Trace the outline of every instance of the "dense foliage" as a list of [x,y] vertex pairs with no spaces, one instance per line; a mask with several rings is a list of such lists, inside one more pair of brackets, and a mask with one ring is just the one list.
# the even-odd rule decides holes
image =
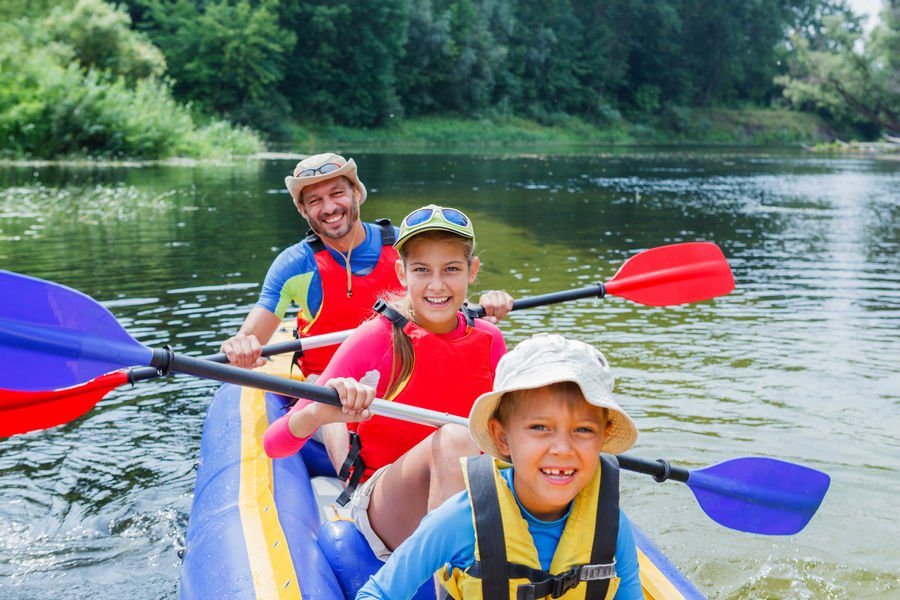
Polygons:
[[791,57],[791,69],[789,74],[778,79],[785,87],[785,94],[799,107],[812,106],[824,109],[834,115],[873,125],[900,137],[900,0],[886,0],[880,22],[866,41],[856,22],[838,14],[824,18],[825,29],[817,39],[811,40],[798,36],[792,38],[795,50]]
[[0,23],[0,151],[5,156],[46,158],[84,156],[151,158],[247,154],[261,149],[261,142],[251,133],[220,120],[212,120],[204,125],[198,124],[189,110],[174,100],[167,82],[161,78],[167,64],[158,49],[143,36],[132,31],[129,14],[99,0],[81,0],[72,7],[55,7],[44,18],[16,20]]
[[[67,154],[81,152],[153,156],[184,152],[170,136],[197,130],[196,119],[221,118],[262,131],[271,139],[295,139],[310,127],[389,128],[409,118],[510,120],[523,118],[544,125],[622,132],[622,123],[668,131],[674,140],[719,126],[711,114],[725,115],[725,109],[796,107],[816,110],[827,117],[896,131],[900,18],[897,0],[888,0],[883,23],[867,40],[845,0],[334,0],[127,0],[114,7],[104,0],[0,0],[0,16],[7,18],[0,44],[0,130],[12,152]],[[219,123],[215,129],[242,138]]]
[[[550,124],[573,115],[603,126],[629,116],[652,116],[675,107],[746,105],[768,106],[781,96],[773,78],[782,73],[789,32],[822,30],[821,15],[848,13],[843,0],[573,0],[255,0],[126,0],[136,24],[163,50],[180,99],[210,106],[276,133],[280,126],[272,114],[302,122],[313,120],[350,126],[380,126],[399,116],[453,114],[469,116],[520,115]],[[252,56],[229,57],[231,46],[259,49]],[[222,32],[231,30],[228,23],[251,24],[219,36],[212,23]],[[268,94],[259,94],[260,86],[268,86]]]

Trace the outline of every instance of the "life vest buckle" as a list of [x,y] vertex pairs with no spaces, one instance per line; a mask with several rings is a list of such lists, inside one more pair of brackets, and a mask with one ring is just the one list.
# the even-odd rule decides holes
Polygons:
[[568,572],[557,575],[554,579],[553,588],[551,594],[552,599],[561,597],[570,590],[576,587],[581,581],[581,565],[572,567]]

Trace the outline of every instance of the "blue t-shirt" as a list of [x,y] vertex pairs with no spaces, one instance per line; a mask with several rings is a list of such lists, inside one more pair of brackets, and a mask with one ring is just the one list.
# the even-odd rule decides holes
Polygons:
[[[302,241],[282,251],[273,262],[266,275],[257,305],[283,319],[290,302],[295,302],[303,312],[306,319],[311,321],[318,313],[323,299],[321,280],[313,250],[306,241]],[[350,268],[353,275],[364,276],[371,272],[378,262],[382,248],[382,239],[379,225],[371,223],[362,223],[365,230],[365,240],[352,250],[350,257]],[[335,250],[325,246],[339,266],[345,266],[346,262],[343,256]],[[399,230],[394,226],[395,238]]]
[[[439,507],[425,516],[414,533],[397,548],[382,568],[370,578],[356,596],[356,600],[373,599],[401,600],[411,598],[422,584],[432,577],[445,564],[464,570],[474,563],[475,533],[467,489],[451,497]],[[621,579],[615,600],[642,600],[644,596],[640,585],[638,559],[631,524],[620,509],[619,514],[619,527],[615,557],[617,576]],[[532,516],[519,504],[520,511],[534,540],[542,569],[548,570],[569,515],[552,522],[541,521]],[[513,469],[504,469],[500,471],[515,496],[512,480]]]

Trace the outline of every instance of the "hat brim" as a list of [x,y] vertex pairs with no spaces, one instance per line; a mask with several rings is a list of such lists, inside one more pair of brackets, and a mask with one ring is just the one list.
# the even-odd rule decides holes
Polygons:
[[285,184],[287,189],[295,202],[299,203],[300,194],[303,188],[320,182],[343,176],[348,178],[359,193],[359,205],[363,204],[367,197],[367,191],[365,187],[358,177],[356,164],[354,160],[350,158],[345,165],[334,171],[324,174],[315,175],[307,177],[301,177],[285,176]]
[[[477,398],[471,409],[468,423],[470,436],[485,453],[508,463],[510,457],[501,453],[490,433],[489,422],[494,416],[502,396],[510,392],[537,388],[563,382],[573,382],[581,386],[575,378],[562,376],[557,378],[549,378],[538,375],[534,377],[524,376],[519,379],[520,384],[485,393]],[[637,440],[638,431],[633,421],[612,398],[605,400],[589,402],[591,405],[608,409],[610,428],[601,448],[602,453],[619,454],[631,448]]]

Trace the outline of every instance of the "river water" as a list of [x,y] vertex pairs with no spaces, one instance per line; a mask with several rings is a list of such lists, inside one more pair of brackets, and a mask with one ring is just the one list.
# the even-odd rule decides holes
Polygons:
[[[518,298],[610,280],[626,258],[644,249],[676,242],[713,241],[723,249],[735,276],[737,289],[727,296],[691,305],[655,309],[612,296],[511,313],[501,326],[511,346],[536,331],[555,331],[594,343],[606,353],[617,376],[616,394],[642,432],[633,454],[695,469],[738,456],[765,455],[821,469],[832,477],[831,487],[817,514],[803,532],[786,538],[754,535],[723,528],[705,515],[686,486],[630,473],[622,475],[623,507],[710,599],[900,598],[900,518],[896,509],[900,475],[900,162],[860,158],[822,158],[790,151],[713,149],[580,149],[574,151],[353,153],[371,195],[362,208],[363,218],[399,217],[428,202],[458,207],[473,217],[483,266],[476,289],[504,288]],[[306,231],[281,184],[296,160],[268,159],[227,164],[141,165],[5,165],[0,172],[0,267],[66,284],[101,300],[136,339],[152,347],[171,343],[179,353],[209,354],[237,328],[253,302],[270,261]],[[183,375],[116,389],[85,416],[59,427],[0,440],[0,598],[177,598],[180,555],[189,516],[204,410],[218,383]]]

